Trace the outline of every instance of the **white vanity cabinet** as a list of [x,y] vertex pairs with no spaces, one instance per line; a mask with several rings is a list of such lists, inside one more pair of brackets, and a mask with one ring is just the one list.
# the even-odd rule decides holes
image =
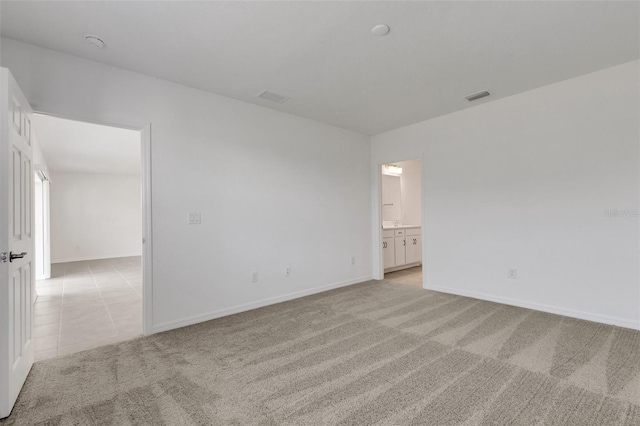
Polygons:
[[406,264],[406,254],[405,250],[406,248],[405,229],[399,229],[394,231],[395,245],[396,250],[395,251],[395,266],[400,266]]
[[399,228],[389,229],[383,230],[383,241],[382,245],[385,270],[398,270],[404,267],[411,267],[415,266],[421,262],[421,227],[409,227],[407,228],[401,227]]
[[383,247],[384,267],[385,269],[395,267],[395,240],[393,236],[388,237],[383,237]]
[[419,262],[422,260],[421,243],[421,228],[411,228],[406,230],[406,249],[405,247],[406,255],[406,263],[409,264]]

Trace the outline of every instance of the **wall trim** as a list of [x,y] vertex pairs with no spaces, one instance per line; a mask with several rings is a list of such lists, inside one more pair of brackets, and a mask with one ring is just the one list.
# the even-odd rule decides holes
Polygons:
[[623,318],[615,317],[577,310],[569,309],[556,306],[502,297],[494,295],[439,286],[431,286],[423,283],[423,289],[463,296],[470,297],[482,300],[515,306],[558,315],[590,321],[610,325],[637,330],[640,330],[640,322],[631,321]]
[[62,259],[51,260],[51,264],[61,263],[74,262],[83,261],[98,260],[118,258],[129,257],[141,257],[141,252],[136,254],[128,254],[108,255],[94,256],[82,257]]
[[153,333],[161,332],[179,328],[203,322],[218,318],[243,312],[288,301],[315,294],[372,280],[371,275],[331,284],[293,292],[282,295],[243,304],[237,305],[233,307],[214,311],[204,314],[189,317],[179,320],[164,322],[153,327]]
[[141,130],[141,182],[142,216],[142,260],[143,296],[143,334],[148,335],[152,333],[153,325],[153,237],[152,214],[152,149],[151,145],[152,131],[152,127],[151,123],[147,123]]
[[152,321],[153,315],[153,255],[152,198],[151,194],[152,182],[151,159],[151,123],[131,123],[125,124],[93,119],[88,117],[80,118],[72,117],[40,111],[33,111],[39,114],[90,123],[139,131],[141,135],[141,171],[140,175],[141,185],[142,229],[142,244],[141,253],[131,255],[103,256],[98,256],[57,260],[50,263],[60,263],[80,261],[108,259],[112,258],[141,256],[142,260],[143,295],[143,335],[152,334],[153,325]]

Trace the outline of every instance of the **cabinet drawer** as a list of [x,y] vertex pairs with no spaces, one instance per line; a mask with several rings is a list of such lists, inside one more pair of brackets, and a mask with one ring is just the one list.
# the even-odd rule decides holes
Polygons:
[[406,230],[406,235],[421,235],[421,228],[409,228],[407,229]]
[[394,235],[394,230],[383,230],[382,233],[382,237],[384,238],[393,237]]
[[403,229],[399,229],[394,231],[395,232],[395,236],[397,237],[404,236],[405,234],[405,230]]

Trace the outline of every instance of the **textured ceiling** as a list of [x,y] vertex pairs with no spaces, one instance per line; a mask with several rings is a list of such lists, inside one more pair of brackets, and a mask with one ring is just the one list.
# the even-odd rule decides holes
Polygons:
[[136,175],[140,174],[141,160],[141,132],[63,119],[35,113],[33,121],[37,139],[50,170],[57,171],[92,173],[102,173]]
[[[639,58],[639,2],[165,2],[130,1],[125,2],[2,2],[1,35],[68,53],[367,134],[375,134],[633,60]],[[265,89],[291,98],[281,105],[255,97]],[[102,51],[85,44],[84,34],[99,34],[107,43]],[[493,95],[470,105],[462,96],[485,89]],[[373,37],[370,29],[381,22],[392,27],[387,37]]]

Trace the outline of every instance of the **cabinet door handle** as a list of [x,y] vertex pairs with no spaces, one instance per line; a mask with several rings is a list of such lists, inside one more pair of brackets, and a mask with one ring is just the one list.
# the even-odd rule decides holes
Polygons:
[[406,246],[406,239],[404,239],[403,242],[403,246]]

